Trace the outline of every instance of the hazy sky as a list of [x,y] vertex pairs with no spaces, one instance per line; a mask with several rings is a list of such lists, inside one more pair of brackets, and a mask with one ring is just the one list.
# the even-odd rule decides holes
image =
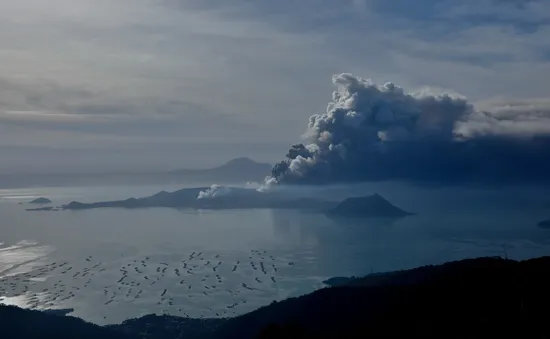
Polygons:
[[480,107],[505,106],[510,102],[528,105],[533,101],[544,114],[550,111],[550,1],[506,0],[393,0],[255,0],[0,0],[0,172],[171,168],[207,166],[238,156],[249,156],[258,160],[275,162],[283,157],[289,144],[300,141],[310,115],[325,112],[333,87],[331,78],[334,73],[348,72],[379,82],[391,81],[411,90],[428,86],[460,93]]

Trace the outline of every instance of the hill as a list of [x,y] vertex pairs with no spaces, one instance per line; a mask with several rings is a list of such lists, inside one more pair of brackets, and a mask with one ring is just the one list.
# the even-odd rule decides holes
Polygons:
[[348,198],[329,211],[327,214],[334,217],[401,217],[411,215],[411,213],[405,211],[395,206],[378,194],[364,197],[358,197]]
[[69,339],[79,338],[80,339],[138,339],[141,337],[131,334],[127,334],[107,328],[89,323],[74,317],[58,315],[53,312],[46,312],[27,310],[12,306],[0,305],[0,337],[8,339],[35,339],[42,338]]
[[42,197],[39,197],[29,202],[29,204],[49,204],[53,202],[50,199]]
[[501,337],[541,338],[550,336],[550,330],[546,325],[550,311],[547,307],[550,297],[547,285],[550,281],[550,257],[519,262],[495,258],[484,258],[460,261],[438,266],[428,266],[412,270],[356,279],[351,284],[323,289],[302,297],[285,300],[231,320],[221,326],[215,338],[255,338],[259,332],[261,338],[378,338],[382,337],[403,338],[478,338]]

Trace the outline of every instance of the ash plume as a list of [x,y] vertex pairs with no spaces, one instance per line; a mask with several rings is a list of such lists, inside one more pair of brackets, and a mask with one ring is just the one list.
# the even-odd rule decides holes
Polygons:
[[211,187],[203,191],[200,191],[197,197],[197,199],[207,199],[229,195],[232,191],[230,187],[223,186],[215,184],[214,183]]
[[377,85],[365,79],[345,73],[333,76],[332,80],[336,88],[325,113],[311,116],[304,136],[306,143],[291,145],[285,159],[274,166],[271,175],[267,178],[263,189],[279,184],[319,184],[392,179],[454,182],[461,181],[520,182],[526,180],[550,180],[550,101],[536,101],[532,104],[521,102],[511,106],[505,102],[489,105],[485,110],[479,110],[464,97],[448,93],[436,94],[425,91],[418,93],[407,93],[400,87],[392,83]]

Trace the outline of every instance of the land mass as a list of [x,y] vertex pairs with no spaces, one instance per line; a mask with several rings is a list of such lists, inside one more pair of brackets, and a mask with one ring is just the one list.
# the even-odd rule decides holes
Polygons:
[[31,208],[25,210],[27,211],[58,211],[61,209],[54,207],[50,206],[49,207]]
[[327,215],[334,217],[342,216],[343,217],[404,217],[412,214],[401,209],[395,206],[378,194],[374,194],[369,196],[348,198],[332,209],[328,211]]
[[50,199],[42,197],[39,197],[29,202],[29,204],[49,204],[53,202]]
[[102,327],[74,318],[21,309],[11,306],[0,306],[0,317],[3,321],[2,335],[8,338],[64,338],[203,339],[248,338],[421,338],[484,338],[495,337],[546,338],[550,336],[550,327],[546,326],[549,316],[550,256],[523,261],[517,261],[499,258],[478,258],[396,272],[382,273],[344,280],[339,277],[335,287],[328,287],[306,295],[277,302],[241,316],[217,319],[198,319],[151,315],[125,321],[121,324]]
[[[102,208],[137,208],[162,207],[204,209],[251,209],[258,208],[281,209],[294,209],[323,212],[332,217],[389,217],[396,218],[405,216],[410,214],[393,205],[378,194],[370,196],[346,199],[342,202],[326,200],[315,198],[298,198],[287,194],[275,193],[266,193],[251,189],[228,187],[221,188],[221,193],[217,195],[207,193],[213,188],[205,187],[188,188],[172,192],[160,192],[152,196],[141,198],[131,198],[124,200],[87,203],[83,203],[74,201],[60,208],[67,210],[76,210]],[[203,195],[207,197],[199,198]]]
[[337,205],[337,202],[323,200],[310,198],[292,198],[287,195],[279,194],[263,193],[253,189],[238,188],[234,187],[224,189],[229,191],[226,194],[218,196],[206,198],[198,198],[201,192],[207,192],[211,187],[184,188],[174,192],[167,192],[163,191],[151,196],[140,198],[131,198],[123,200],[88,203],[83,203],[74,201],[60,208],[67,210],[75,210],[118,207],[131,209],[138,208],[161,207],[202,209],[245,209],[262,208],[285,209],[295,209],[324,211]]
[[538,225],[539,227],[544,228],[550,228],[550,219],[546,220],[544,220],[539,222]]

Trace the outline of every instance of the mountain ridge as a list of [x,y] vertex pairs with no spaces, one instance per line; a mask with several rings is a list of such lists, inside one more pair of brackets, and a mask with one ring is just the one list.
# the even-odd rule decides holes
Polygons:
[[242,181],[254,181],[259,182],[263,181],[270,172],[272,167],[270,164],[266,163],[257,162],[247,157],[239,157],[230,160],[219,166],[200,169],[178,169],[167,172],[168,174],[173,175],[191,176],[201,180],[220,181],[231,181],[235,180]]
[[230,160],[218,166],[205,168],[187,169],[141,170],[137,168],[133,170],[83,173],[56,173],[0,174],[0,188],[16,188],[49,186],[94,185],[125,184],[158,184],[192,182],[204,184],[213,182],[226,183],[263,182],[266,176],[270,174],[272,166],[267,163],[257,162],[247,157],[239,157]]

